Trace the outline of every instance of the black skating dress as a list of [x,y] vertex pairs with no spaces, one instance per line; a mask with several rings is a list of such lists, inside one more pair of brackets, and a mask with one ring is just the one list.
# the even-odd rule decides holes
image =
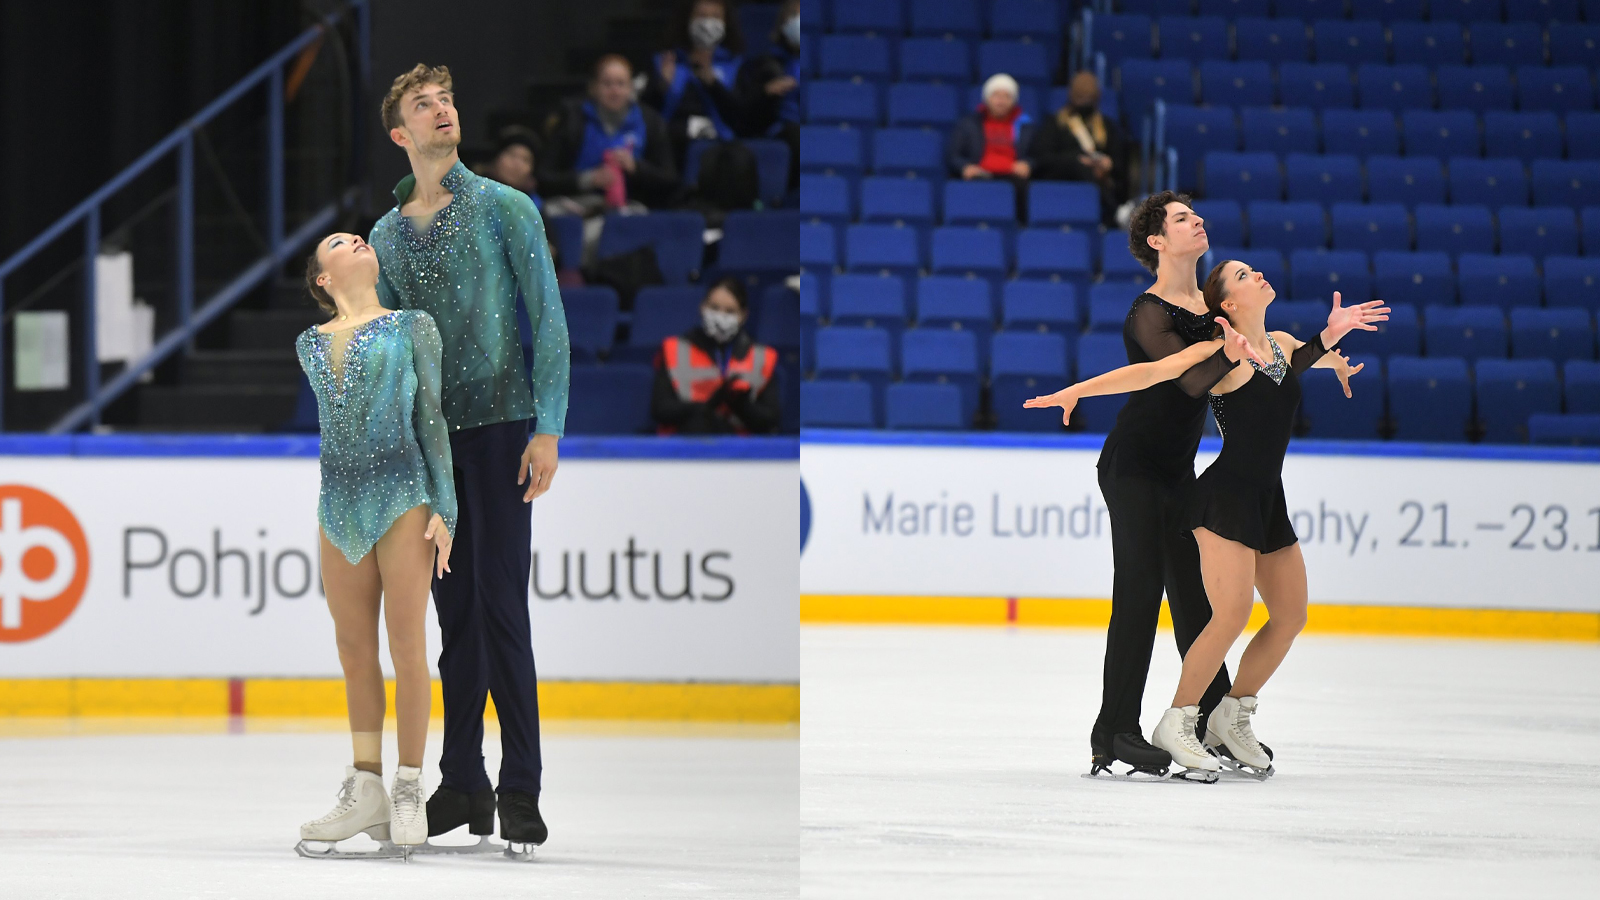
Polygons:
[[1217,459],[1198,478],[1192,493],[1189,519],[1192,527],[1203,527],[1220,536],[1266,554],[1293,545],[1298,541],[1287,511],[1281,473],[1301,392],[1298,376],[1326,354],[1320,334],[1293,352],[1289,360],[1269,334],[1274,360],[1265,368],[1251,360],[1247,361],[1255,371],[1246,383],[1230,393],[1211,396],[1210,401],[1223,437],[1223,447]]

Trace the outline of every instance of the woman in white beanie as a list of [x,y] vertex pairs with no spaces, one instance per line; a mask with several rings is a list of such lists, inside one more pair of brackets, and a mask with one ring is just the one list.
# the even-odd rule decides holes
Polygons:
[[[1031,177],[1032,166],[1026,154],[1032,142],[1034,121],[1019,105],[1019,86],[1011,76],[999,72],[985,82],[982,91],[983,102],[972,114],[958,121],[951,133],[947,150],[947,163],[952,175],[967,180],[992,178],[1009,180],[1020,186]],[[1025,218],[1024,203],[1027,191],[1018,189],[1018,218]]]

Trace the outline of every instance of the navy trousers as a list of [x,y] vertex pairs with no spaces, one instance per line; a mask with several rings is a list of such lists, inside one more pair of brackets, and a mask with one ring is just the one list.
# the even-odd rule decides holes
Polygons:
[[443,786],[470,793],[490,787],[482,751],[486,697],[493,695],[502,735],[502,758],[498,789],[539,795],[542,769],[540,749],[537,684],[531,637],[528,596],[531,558],[531,508],[522,499],[527,485],[517,485],[518,467],[528,440],[528,422],[516,421],[465,429],[451,434],[455,487],[459,510],[448,574],[433,581],[434,599],[442,634],[442,647],[438,661],[444,704],[444,743],[440,766]]

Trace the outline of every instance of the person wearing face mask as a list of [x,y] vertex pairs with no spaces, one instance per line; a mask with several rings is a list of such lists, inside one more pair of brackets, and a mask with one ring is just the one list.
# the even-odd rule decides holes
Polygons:
[[567,100],[549,133],[549,147],[542,157],[539,172],[540,190],[550,201],[551,214],[595,215],[620,206],[646,208],[670,205],[678,189],[678,174],[669,143],[665,121],[656,111],[635,101],[632,66],[623,56],[609,53],[598,60],[594,68],[588,98]]
[[676,158],[683,159],[690,140],[735,140],[745,120],[744,105],[735,89],[743,62],[744,40],[730,0],[687,0],[669,26],[664,50],[653,58],[640,100],[658,110],[666,121]]
[[737,278],[722,278],[709,288],[700,308],[702,324],[684,333],[664,340],[656,361],[656,376],[651,411],[661,434],[742,434],[775,432],[781,420],[778,393],[773,383],[778,353],[772,348],[755,342],[743,328],[749,310],[745,287]]
[[1066,105],[1044,121],[1034,136],[1029,155],[1034,163],[1034,176],[1039,179],[1093,182],[1100,187],[1103,222],[1108,225],[1116,223],[1119,208],[1128,201],[1128,140],[1120,126],[1099,112],[1100,87],[1095,75],[1080,71],[1071,81]]
[[772,53],[749,60],[739,71],[738,92],[748,113],[747,125],[740,132],[743,137],[780,139],[789,144],[791,161],[789,175],[791,188],[798,186],[799,130],[800,121],[799,94],[801,28],[799,0],[786,0],[781,8],[778,22],[770,39],[775,49]]

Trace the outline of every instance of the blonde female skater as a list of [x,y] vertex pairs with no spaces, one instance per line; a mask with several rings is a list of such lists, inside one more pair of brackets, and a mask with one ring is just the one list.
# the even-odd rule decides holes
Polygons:
[[[448,435],[440,407],[440,335],[426,312],[382,308],[376,290],[379,268],[377,256],[360,236],[340,233],[324,238],[306,264],[306,287],[332,320],[300,334],[295,349],[318,399],[321,432],[319,521],[323,580],[345,679],[354,752],[333,811],[301,826],[300,854],[323,857],[389,855],[423,844],[429,836],[420,771],[431,706],[431,686],[426,657],[424,624],[432,577],[447,572],[457,510]],[[378,622],[382,607],[395,674],[399,765],[388,795],[382,781],[381,746],[386,700],[378,653]],[[385,846],[375,853],[340,853],[331,845],[363,831]]]

